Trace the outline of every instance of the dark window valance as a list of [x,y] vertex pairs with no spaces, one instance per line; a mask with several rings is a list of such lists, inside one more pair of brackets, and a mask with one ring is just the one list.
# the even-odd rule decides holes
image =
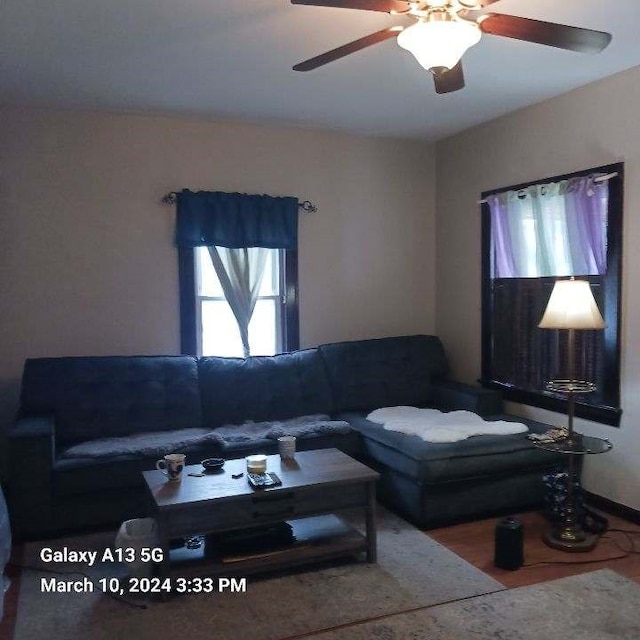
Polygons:
[[256,247],[297,250],[298,200],[293,197],[274,197],[266,195],[253,195],[234,193],[183,190],[176,195],[177,210],[176,243],[178,247],[218,246],[231,248]]

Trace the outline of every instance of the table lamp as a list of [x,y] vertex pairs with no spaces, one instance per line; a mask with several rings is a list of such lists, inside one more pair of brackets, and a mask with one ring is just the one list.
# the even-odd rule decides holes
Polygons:
[[606,326],[593,295],[589,283],[584,280],[575,280],[573,277],[569,280],[556,281],[547,306],[538,327],[544,329],[559,329],[568,331],[568,380],[554,380],[547,383],[547,390],[567,393],[568,435],[569,441],[574,438],[573,424],[574,412],[574,394],[591,392],[595,390],[595,385],[591,382],[576,380],[575,373],[575,330],[593,330],[602,329]]

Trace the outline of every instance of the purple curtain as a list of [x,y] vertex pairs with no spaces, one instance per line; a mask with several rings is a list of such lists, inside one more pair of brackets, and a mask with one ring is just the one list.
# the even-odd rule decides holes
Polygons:
[[487,201],[489,205],[491,213],[491,237],[492,273],[494,278],[507,277],[517,277],[517,270],[513,252],[513,244],[509,226],[508,209],[506,200],[501,199],[496,195],[488,197]]
[[551,277],[575,275],[603,275],[606,271],[607,238],[606,233],[608,202],[608,186],[606,181],[598,183],[594,181],[594,175],[542,185],[538,184],[518,191],[510,191],[492,195],[487,198],[491,214],[491,253],[493,278]]
[[592,178],[582,178],[572,182],[565,194],[566,217],[570,248],[577,250],[572,251],[573,268],[577,272],[571,275],[603,275],[606,271],[606,254],[607,250],[606,227],[606,220],[608,205],[608,189],[606,183],[594,183]]

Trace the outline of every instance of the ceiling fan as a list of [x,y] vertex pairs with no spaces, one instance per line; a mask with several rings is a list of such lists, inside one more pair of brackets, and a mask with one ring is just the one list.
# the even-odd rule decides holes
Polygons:
[[516,39],[583,53],[599,53],[611,42],[612,37],[609,33],[503,14],[480,13],[481,10],[500,0],[291,0],[291,4],[375,11],[414,18],[416,22],[409,27],[396,26],[376,32],[300,63],[292,68],[297,71],[309,71],[370,46],[394,37],[401,47],[411,52],[422,66],[433,73],[436,93],[449,93],[464,88],[464,78],[461,57],[468,48],[478,43],[483,33]]

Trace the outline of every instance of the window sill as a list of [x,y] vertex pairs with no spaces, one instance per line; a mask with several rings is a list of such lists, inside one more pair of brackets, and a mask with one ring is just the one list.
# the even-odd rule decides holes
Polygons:
[[[536,392],[518,388],[498,382],[492,381],[478,380],[483,387],[501,391],[504,399],[510,401],[566,414],[567,410],[567,401],[554,394],[542,392]],[[622,412],[620,408],[604,405],[598,405],[588,404],[580,401],[580,396],[575,397],[575,417],[583,418],[595,422],[619,428]]]

